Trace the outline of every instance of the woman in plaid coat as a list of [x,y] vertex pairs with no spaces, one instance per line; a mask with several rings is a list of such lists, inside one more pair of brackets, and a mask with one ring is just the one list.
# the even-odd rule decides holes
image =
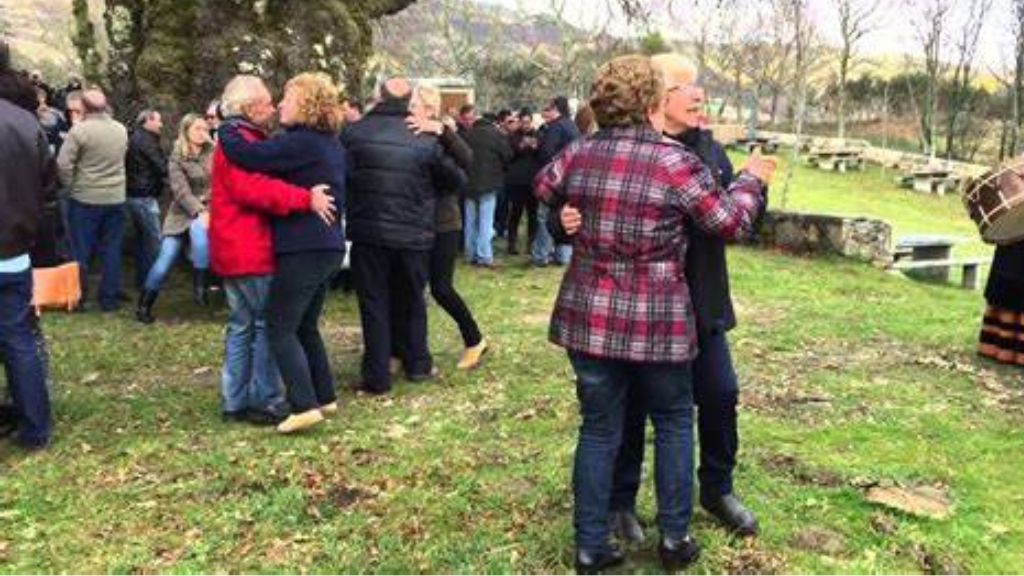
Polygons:
[[700,550],[687,532],[692,511],[693,433],[690,363],[697,353],[694,317],[684,272],[688,235],[692,226],[730,240],[749,231],[762,205],[764,184],[775,165],[767,159],[756,159],[723,193],[699,158],[661,134],[660,110],[666,87],[646,56],[625,56],[604,64],[593,85],[590,104],[602,129],[590,138],[574,142],[538,174],[534,190],[540,200],[553,206],[572,205],[583,214],[582,226],[573,238],[574,257],[562,283],[550,327],[550,341],[566,348],[576,375],[582,418],[574,465],[576,568],[581,573],[593,573],[622,562],[623,554],[609,543],[609,504],[616,453],[621,442],[627,390],[639,386],[655,427],[656,484],[661,540],[659,551],[666,570],[678,569],[695,560]]

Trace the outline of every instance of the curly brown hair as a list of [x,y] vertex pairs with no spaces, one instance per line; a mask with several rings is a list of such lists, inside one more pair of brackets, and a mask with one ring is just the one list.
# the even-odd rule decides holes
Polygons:
[[648,123],[648,112],[659,105],[663,89],[663,76],[653,68],[649,57],[640,55],[629,55],[616,58],[604,64],[599,70],[591,88],[591,96],[589,104],[594,113],[598,126],[605,127],[640,125]]
[[342,103],[344,99],[341,91],[326,74],[307,72],[298,75],[289,80],[285,87],[285,91],[292,90],[297,90],[300,104],[298,118],[299,123],[317,131],[326,132],[339,132],[344,122],[343,108]]

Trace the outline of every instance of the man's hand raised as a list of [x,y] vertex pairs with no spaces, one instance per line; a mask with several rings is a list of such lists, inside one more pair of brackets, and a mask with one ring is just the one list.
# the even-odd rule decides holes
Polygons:
[[759,150],[756,150],[743,167],[742,170],[750,174],[758,179],[766,186],[770,184],[776,171],[778,162],[777,158],[769,156],[762,156]]

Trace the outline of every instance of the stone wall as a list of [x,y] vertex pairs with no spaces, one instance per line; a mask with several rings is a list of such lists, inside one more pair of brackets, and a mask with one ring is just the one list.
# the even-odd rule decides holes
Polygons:
[[890,225],[884,221],[861,218],[769,211],[762,221],[758,237],[759,244],[778,248],[800,254],[837,255],[870,262],[880,266],[888,265],[892,260],[892,230]]

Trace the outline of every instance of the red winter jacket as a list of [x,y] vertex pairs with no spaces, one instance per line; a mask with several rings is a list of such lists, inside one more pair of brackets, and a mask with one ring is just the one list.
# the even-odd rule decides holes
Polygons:
[[[310,211],[311,195],[309,191],[257,173],[247,172],[230,163],[218,144],[214,154],[211,183],[210,219],[209,240],[212,271],[221,277],[261,276],[274,274],[275,268],[271,217]],[[248,141],[265,140],[266,134],[252,127],[245,126],[240,131]]]

